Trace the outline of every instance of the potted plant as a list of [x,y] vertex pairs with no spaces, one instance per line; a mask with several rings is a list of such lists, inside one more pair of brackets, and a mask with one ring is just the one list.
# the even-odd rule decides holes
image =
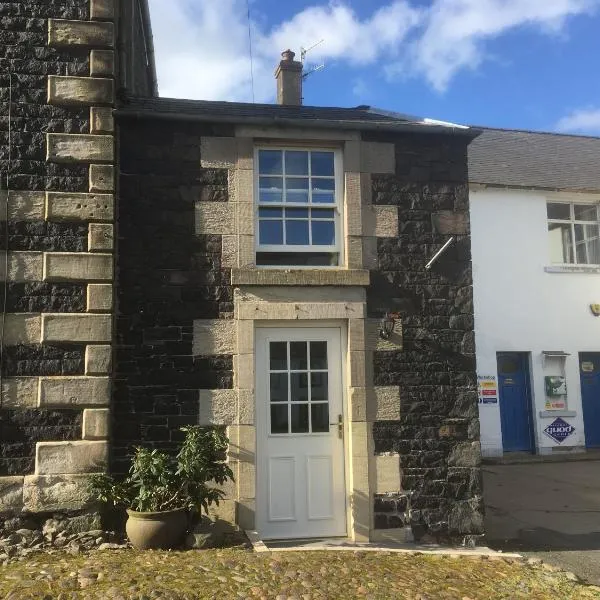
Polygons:
[[155,449],[136,447],[129,474],[124,480],[118,480],[107,474],[98,474],[91,477],[89,487],[90,494],[95,499],[105,503],[126,508],[128,517],[125,530],[133,546],[138,549],[175,548],[182,543],[190,518],[206,513],[211,504],[219,504],[225,493],[214,485],[221,485],[234,476],[224,459],[229,441],[221,428],[191,426],[180,429],[186,434],[180,449],[175,457]]

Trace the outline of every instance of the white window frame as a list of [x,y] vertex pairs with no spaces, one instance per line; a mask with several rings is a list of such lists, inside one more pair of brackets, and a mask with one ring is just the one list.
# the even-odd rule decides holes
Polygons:
[[[265,269],[307,269],[332,270],[344,268],[345,255],[344,250],[345,246],[343,222],[344,218],[344,199],[345,195],[344,184],[343,157],[341,148],[326,146],[307,146],[290,144],[272,145],[268,144],[256,145],[254,149],[254,171],[253,175],[254,207],[255,254],[260,252],[269,253],[292,253],[296,252],[309,253],[326,253],[338,255],[338,265],[259,265],[258,268]],[[259,154],[261,150],[332,152],[334,156],[334,191],[335,205],[323,204],[289,203],[265,203],[261,207],[330,208],[334,209],[335,245],[261,245],[259,235],[259,210],[261,206],[259,202]],[[285,176],[284,178],[284,195],[285,193]]]
[[[576,266],[585,267],[595,267],[600,266],[600,263],[583,262],[578,262],[577,253],[577,244],[575,234],[575,225],[595,225],[598,229],[598,236],[600,239],[600,203],[591,201],[584,201],[573,199],[556,199],[546,198],[546,211],[549,204],[563,204],[569,206],[570,216],[569,220],[563,219],[558,219],[546,217],[546,228],[549,234],[548,224],[553,223],[565,225],[569,225],[571,234],[571,251],[573,255],[574,262],[570,263],[563,262],[561,263],[551,263],[556,267],[572,267]],[[591,221],[575,220],[574,205],[587,205],[596,209],[596,221]],[[584,236],[583,244],[587,242],[588,238]],[[584,235],[588,234],[584,226]]]

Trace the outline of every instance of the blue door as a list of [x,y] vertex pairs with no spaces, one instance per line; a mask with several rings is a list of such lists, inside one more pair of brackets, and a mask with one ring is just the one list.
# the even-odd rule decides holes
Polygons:
[[582,404],[586,446],[591,448],[600,447],[600,353],[580,353],[580,370],[582,397]]
[[497,353],[497,359],[499,382],[499,394],[503,448],[504,452],[533,452],[535,447],[533,433],[528,355],[524,353],[512,353]]

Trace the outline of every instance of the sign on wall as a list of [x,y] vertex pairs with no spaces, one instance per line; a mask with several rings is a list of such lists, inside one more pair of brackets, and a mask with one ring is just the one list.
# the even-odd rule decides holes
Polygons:
[[487,376],[478,376],[478,384],[479,404],[497,404],[498,400],[498,396],[496,376],[491,375]]
[[560,444],[571,435],[575,432],[575,428],[570,424],[561,418],[557,418],[543,430],[545,434],[558,444]]

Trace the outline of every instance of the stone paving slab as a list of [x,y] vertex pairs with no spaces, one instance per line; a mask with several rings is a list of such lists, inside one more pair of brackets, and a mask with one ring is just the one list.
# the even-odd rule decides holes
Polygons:
[[400,599],[415,600],[555,600],[600,599],[600,588],[581,584],[574,575],[554,569],[536,560],[508,559],[498,556],[433,555],[366,551],[272,552],[257,553],[240,548],[181,552],[138,552],[129,549],[98,551],[86,555],[61,553],[34,555],[23,561],[10,563],[0,568],[0,598],[7,600],[25,600],[42,598],[46,600],[78,600],[226,599],[302,600],[363,598],[374,600]]

